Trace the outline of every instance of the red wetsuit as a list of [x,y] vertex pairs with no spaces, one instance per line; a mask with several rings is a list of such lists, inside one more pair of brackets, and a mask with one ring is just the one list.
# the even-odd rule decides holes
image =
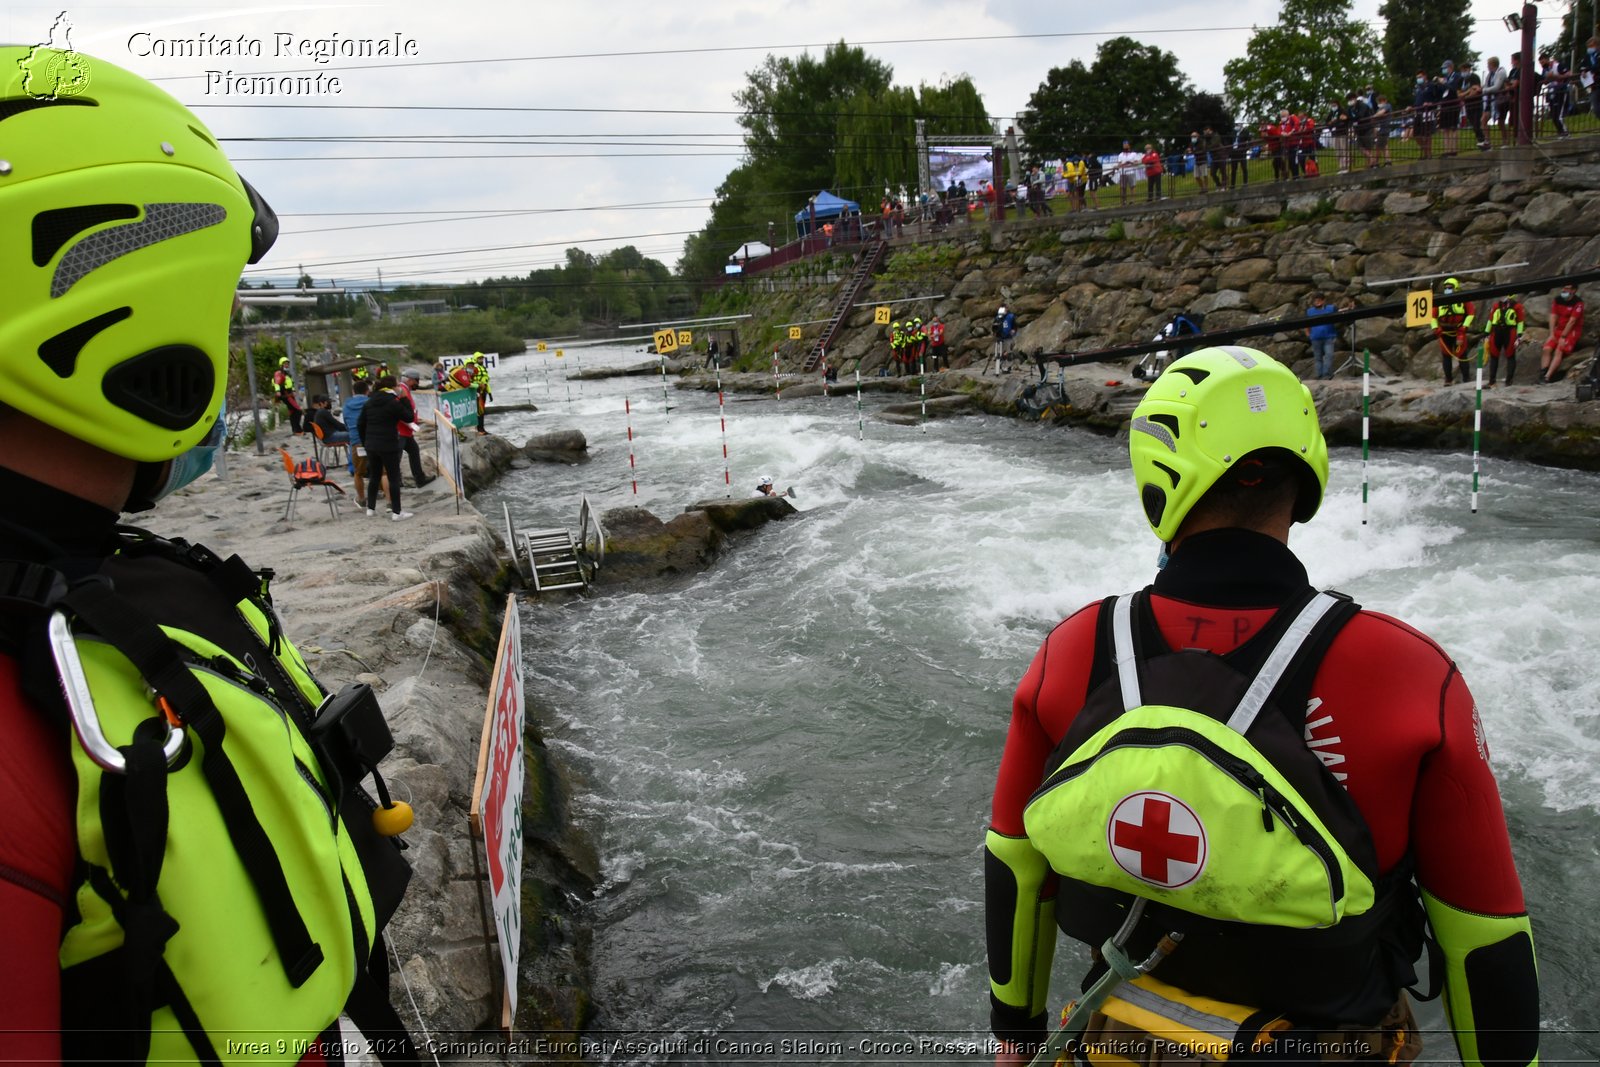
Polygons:
[[[1449,656],[1425,635],[1388,616],[1364,610],[1338,633],[1315,676],[1308,704],[1304,737],[1348,791],[1368,823],[1382,872],[1393,870],[1410,853],[1420,888],[1437,900],[1478,917],[1518,917],[1525,927],[1524,904],[1499,797],[1472,696]],[[1217,530],[1187,538],[1153,585],[1152,607],[1169,646],[1229,653],[1258,631],[1284,602],[1308,586],[1304,568],[1283,543],[1246,530]],[[1079,611],[1052,630],[1016,690],[1009,732],[993,798],[992,833],[1024,840],[1023,809],[1043,777],[1047,759],[1085,701],[1095,645],[1098,602]],[[1537,1031],[1537,987],[1530,942],[1526,953],[1508,955],[1497,981],[1524,994],[1475,1008],[1476,1019],[1454,1019],[1457,1029]],[[996,960],[997,946],[1038,944],[1024,904],[1010,914],[995,893],[996,854],[991,843],[989,922],[991,975],[1037,973],[1026,960]],[[1043,1023],[1030,1009],[995,996],[994,1027],[1001,1036],[1022,1037]],[[1046,874],[1037,893],[1042,913],[1055,892],[1055,876]],[[1459,956],[1472,947],[1449,943],[1450,930],[1439,930],[1442,948]],[[1013,843],[1008,866],[1018,867]],[[1026,849],[1022,866],[1038,854]]]

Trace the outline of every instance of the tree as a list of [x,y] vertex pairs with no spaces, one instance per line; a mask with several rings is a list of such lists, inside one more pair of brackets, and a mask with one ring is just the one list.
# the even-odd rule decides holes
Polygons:
[[1247,46],[1246,54],[1223,65],[1227,99],[1242,120],[1275,116],[1279,110],[1318,110],[1379,79],[1384,71],[1377,35],[1365,23],[1350,18],[1350,0],[1287,0],[1276,26],[1256,29]]
[[1032,95],[1021,119],[1029,156],[1036,159],[1058,158],[1074,150],[1103,154],[1115,151],[1124,139],[1139,141],[1176,136],[1178,119],[1191,89],[1173,54],[1124,36],[1107,40],[1099,46],[1094,64],[1087,68],[1077,59],[1064,68],[1053,68]]
[[887,188],[915,189],[920,176],[916,151],[916,122],[922,119],[927,136],[935,143],[940,135],[991,134],[992,127],[980,95],[966,75],[933,87],[923,84],[917,92],[905,87],[892,87],[879,94],[858,94],[843,107],[838,118],[838,151],[833,188],[840,195],[874,201]]
[[856,96],[881,94],[889,88],[893,68],[842,42],[827,47],[820,61],[806,52],[795,58],[768,56],[760,67],[747,74],[747,86],[734,95],[743,112],[737,121],[746,130],[745,145],[750,164],[757,170],[766,189],[783,190],[803,198],[828,185],[835,175],[837,159],[837,121],[841,107]]
[[1180,114],[1179,130],[1198,132],[1210,127],[1221,137],[1230,138],[1234,130],[1234,120],[1222,97],[1212,93],[1201,91],[1190,94]]
[[1477,53],[1467,46],[1474,26],[1470,4],[1452,0],[1383,0],[1377,11],[1385,21],[1383,40],[1383,58],[1390,72],[1407,83],[1417,71],[1437,73],[1446,59],[1460,64],[1464,60],[1477,60]]

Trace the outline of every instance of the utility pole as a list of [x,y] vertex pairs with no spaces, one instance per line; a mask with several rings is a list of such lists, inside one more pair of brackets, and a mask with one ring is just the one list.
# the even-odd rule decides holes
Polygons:
[[1517,101],[1518,145],[1531,146],[1535,89],[1534,46],[1537,28],[1537,6],[1532,3],[1524,3],[1522,10],[1521,58],[1522,75],[1519,80]]

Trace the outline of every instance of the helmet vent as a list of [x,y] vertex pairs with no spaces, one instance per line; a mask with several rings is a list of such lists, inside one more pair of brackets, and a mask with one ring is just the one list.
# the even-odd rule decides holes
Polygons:
[[27,97],[19,98],[0,100],[0,122],[13,117],[41,108],[60,106],[98,106],[95,100],[82,97],[63,97],[51,99]]
[[1170,467],[1158,461],[1153,461],[1152,465],[1163,472],[1167,474],[1174,489],[1178,487],[1181,477],[1177,471]]
[[1148,521],[1152,527],[1159,527],[1165,508],[1167,500],[1167,494],[1157,485],[1148,483],[1141,489],[1141,501]]
[[187,128],[199,138],[215,150],[217,146],[214,140],[199,129],[189,124]]
[[145,216],[143,220],[90,234],[69,248],[57,265],[51,284],[51,298],[58,298],[89,273],[135,251],[196,231],[220,224],[227,218],[226,209],[221,204],[199,203],[152,203],[145,205]]
[[1190,378],[1195,385],[1199,385],[1210,376],[1211,372],[1202,368],[1190,366],[1175,366],[1170,368],[1173,372],[1182,374]]
[[97,316],[68,329],[42,343],[38,350],[39,357],[58,377],[65,379],[73,375],[78,356],[84,346],[95,336],[107,328],[131,316],[132,312],[130,307],[125,306]]
[[92,204],[42,211],[34,216],[32,227],[32,257],[35,266],[42,267],[49,263],[60,249],[79,233],[110,221],[137,218],[140,210],[132,204]]
[[132,414],[169,430],[188,430],[206,414],[211,402],[216,377],[211,361],[202,350],[191,345],[165,345],[142,353],[113,367],[105,376],[103,391],[107,400]]

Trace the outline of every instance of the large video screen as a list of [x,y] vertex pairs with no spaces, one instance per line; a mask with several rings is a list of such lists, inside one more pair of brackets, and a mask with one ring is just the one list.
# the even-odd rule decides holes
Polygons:
[[951,184],[964,180],[969,191],[976,191],[983,180],[993,176],[992,156],[994,151],[993,146],[975,145],[957,146],[930,146],[929,151],[930,180],[936,189],[943,193]]

